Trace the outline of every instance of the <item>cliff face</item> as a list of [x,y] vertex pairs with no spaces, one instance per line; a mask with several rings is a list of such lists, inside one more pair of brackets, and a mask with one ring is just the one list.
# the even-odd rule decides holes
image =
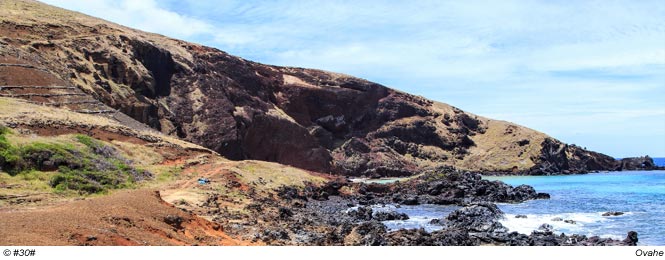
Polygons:
[[[615,169],[615,160],[607,156],[564,144],[542,133],[510,123],[480,117],[451,106],[397,91],[369,81],[341,74],[311,69],[270,66],[245,60],[216,49],[135,30],[83,15],[36,2],[35,1],[0,1],[0,56],[5,65],[0,68],[0,85],[22,84],[11,72],[27,66],[49,73],[64,85],[74,87],[92,100],[119,111],[157,130],[206,147],[234,160],[249,159],[273,161],[315,171],[357,176],[408,176],[434,166],[448,165],[467,170],[488,171],[516,174],[536,174],[567,173]],[[18,95],[0,90],[0,94],[28,99],[40,98],[34,95]],[[103,108],[91,112],[107,113]]]

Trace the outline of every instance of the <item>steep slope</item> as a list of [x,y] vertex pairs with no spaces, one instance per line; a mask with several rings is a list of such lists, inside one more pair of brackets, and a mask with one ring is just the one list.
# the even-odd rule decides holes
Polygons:
[[[17,87],[41,85],[71,87],[83,92],[79,101],[102,102],[97,108],[84,110],[76,106],[72,110],[116,114],[110,110],[117,110],[164,133],[207,147],[232,160],[251,159],[277,162],[315,171],[357,176],[409,176],[438,165],[451,165],[461,169],[516,174],[553,174],[615,169],[617,163],[611,157],[564,144],[542,133],[510,123],[480,117],[451,106],[404,93],[364,80],[341,74],[309,69],[270,66],[245,60],[216,49],[135,30],[77,13],[26,0],[2,0],[0,4],[0,94],[40,102],[51,102],[55,96],[25,95],[50,93],[16,92]],[[23,82],[17,76],[19,70],[40,71],[47,73],[59,81]],[[78,101],[67,99],[66,107]]]
[[[87,114],[54,107],[35,104],[14,98],[0,97],[0,219],[0,243],[8,245],[236,245],[261,244],[261,242],[232,238],[227,228],[220,225],[227,217],[219,217],[214,223],[209,216],[215,212],[218,217],[221,209],[234,216],[244,213],[247,205],[258,202],[260,195],[273,197],[278,187],[287,186],[314,188],[330,181],[328,176],[274,163],[255,161],[230,161],[205,148],[150,130],[137,130],[103,114]],[[187,203],[210,210],[196,215],[182,209]],[[202,203],[214,194],[216,201],[214,205]],[[199,184],[198,178],[207,178],[210,182],[204,185]]]

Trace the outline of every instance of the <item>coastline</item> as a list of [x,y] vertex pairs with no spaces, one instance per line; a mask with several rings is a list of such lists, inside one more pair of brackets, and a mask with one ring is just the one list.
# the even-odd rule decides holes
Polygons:
[[[451,167],[444,167],[423,174],[409,180],[387,184],[352,182],[342,179],[317,187],[307,187],[303,190],[293,187],[284,187],[279,190],[277,198],[263,198],[261,205],[252,206],[250,210],[259,214],[244,215],[234,222],[221,222],[225,231],[245,239],[258,241],[271,245],[417,245],[441,245],[445,246],[476,245],[636,245],[638,233],[626,231],[627,239],[605,238],[594,236],[560,234],[547,227],[528,233],[520,233],[509,230],[500,222],[506,215],[496,203],[518,204],[535,200],[548,200],[551,195],[537,192],[533,187],[527,185],[511,186],[502,182],[483,180],[479,174],[455,170]],[[455,206],[451,210],[443,213],[435,219],[426,219],[437,226],[437,230],[417,228],[391,230],[386,225],[386,221],[402,221],[418,216],[401,213],[400,207],[416,208],[421,205]],[[229,214],[220,208],[219,219],[229,218]],[[202,208],[198,211],[209,211],[209,208]],[[274,210],[278,215],[268,214]]]
[[561,172],[557,173],[545,174],[541,175],[535,174],[530,174],[510,172],[490,171],[476,172],[483,176],[492,177],[518,177],[525,176],[523,177],[536,176],[555,176],[578,175],[592,174],[613,173],[619,172],[642,171],[664,171],[665,167],[661,166],[656,167],[658,168],[641,169],[637,168],[635,169],[613,170],[603,170],[583,171],[579,171],[564,173]]
[[[559,232],[601,235],[608,234],[615,238],[622,235],[625,230],[629,229],[637,231],[640,235],[640,245],[665,245],[665,240],[662,239],[665,229],[662,228],[665,221],[661,216],[665,213],[664,200],[665,171],[659,170],[649,171],[620,171],[602,172],[579,175],[535,176],[483,176],[484,179],[503,181],[511,185],[528,184],[541,191],[546,192],[552,195],[550,201],[529,201],[521,205],[509,204],[499,204],[500,208],[506,213],[507,219],[502,222],[513,229],[526,230],[535,229],[541,224],[550,224]],[[617,215],[602,215],[610,212],[618,212]],[[564,223],[565,219],[572,223]]]
[[[542,221],[537,224],[545,228],[546,231],[549,226],[554,232],[562,226],[566,227],[565,232],[558,232],[568,234],[578,234],[580,233],[589,237],[597,237],[598,235],[615,239],[623,238],[626,231],[633,229],[632,225],[623,225],[624,233],[618,234],[603,233],[601,229],[595,233],[586,231],[578,227],[587,225],[592,226],[614,225],[611,220],[619,219],[629,217],[635,214],[641,214],[644,212],[617,212],[621,217],[604,216],[613,212],[608,209],[605,211],[587,212],[577,213],[550,213],[540,216],[540,220],[532,219],[540,214],[530,215],[532,221]],[[660,169],[650,169],[646,170],[595,171],[577,174],[545,175],[513,175],[493,176],[483,175],[482,178],[490,181],[510,179],[526,179],[534,177],[540,177],[544,178],[553,177],[568,177],[583,176],[592,177],[611,176],[614,174],[626,174],[646,172],[654,172],[663,171]],[[424,222],[421,215],[416,215],[416,219],[409,224],[405,221],[395,220],[387,222],[390,225],[393,232],[401,226],[414,227],[419,225],[426,228],[430,232],[437,228],[428,223]],[[534,226],[530,229],[524,228],[517,230],[515,225],[507,224],[508,220],[517,216],[524,217],[519,213],[505,212],[504,217],[500,221],[504,226],[509,227],[511,231],[518,231],[523,234],[528,234],[533,231],[538,232],[538,226]],[[500,202],[496,203],[502,210],[505,205],[519,205],[523,204],[546,203],[549,201],[528,200],[523,202]],[[372,207],[376,210],[384,210],[387,206],[388,208],[395,207],[388,204],[383,206],[379,205]],[[650,239],[651,234],[647,233],[647,245],[657,245],[661,243],[653,244]],[[412,208],[417,206],[408,206],[410,211],[417,211]],[[521,183],[516,182],[512,182],[511,185],[516,186]],[[543,190],[542,187],[533,186],[538,190]],[[406,212],[397,208],[397,212]],[[556,192],[547,192],[553,195],[557,193]],[[373,180],[386,181],[383,179],[375,179]],[[570,232],[570,230],[577,230],[577,232]],[[604,224],[598,224],[601,222],[608,222]]]

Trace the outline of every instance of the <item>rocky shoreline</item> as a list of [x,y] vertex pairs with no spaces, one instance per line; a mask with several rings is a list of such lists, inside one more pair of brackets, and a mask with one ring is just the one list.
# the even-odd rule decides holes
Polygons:
[[605,164],[606,168],[581,167],[577,168],[565,167],[556,167],[553,165],[567,165],[569,162],[564,158],[560,158],[560,161],[552,160],[556,162],[544,168],[543,165],[537,166],[531,169],[523,171],[484,171],[480,174],[487,176],[521,176],[530,175],[534,176],[545,175],[562,175],[583,174],[605,172],[638,171],[646,171],[665,170],[665,167],[656,165],[652,158],[649,155],[637,157],[629,157],[603,163]]
[[637,232],[630,231],[625,240],[615,240],[610,238],[590,237],[579,235],[554,234],[547,224],[528,235],[515,232],[511,232],[498,221],[504,216],[501,211],[495,204],[482,202],[472,204],[456,210],[446,217],[446,224],[444,229],[428,233],[421,229],[400,230],[390,234],[390,245],[445,245],[466,246],[489,245],[532,246],[589,246],[624,245],[637,245]]
[[[569,245],[599,246],[608,245],[637,245],[637,232],[630,231],[624,240],[577,235],[555,234],[547,224],[528,235],[510,231],[499,222],[505,215],[494,203],[517,203],[535,199],[550,199],[548,194],[536,192],[532,187],[525,185],[514,187],[498,181],[482,180],[478,174],[460,171],[448,167],[429,172],[411,180],[389,184],[375,184],[353,183],[340,179],[319,187],[309,186],[305,188],[283,187],[275,191],[275,196],[268,196],[249,207],[250,214],[232,216],[226,213],[224,208],[217,208],[218,217],[212,220],[219,223],[225,231],[245,239],[272,245],[308,245],[431,246],[511,245],[524,246],[531,245],[540,246]],[[415,205],[419,204],[455,205],[460,207],[447,216],[441,215],[437,222],[441,229],[429,232],[422,228],[389,231],[383,221],[409,219],[408,215],[394,211],[380,211],[371,209],[377,205]]]

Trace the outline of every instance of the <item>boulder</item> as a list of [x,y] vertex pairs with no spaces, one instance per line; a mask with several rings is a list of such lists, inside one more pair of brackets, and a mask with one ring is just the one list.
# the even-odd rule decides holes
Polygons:
[[604,216],[617,216],[624,215],[624,213],[623,212],[615,211],[608,211],[610,212],[606,212],[601,215]]
[[629,231],[626,238],[622,241],[625,245],[630,246],[636,246],[638,241],[638,236],[637,232],[633,231]]
[[343,115],[339,116],[336,117],[332,115],[328,115],[328,116],[323,117],[316,120],[317,125],[318,124],[327,130],[333,133],[339,132],[344,130],[347,124],[345,120]]
[[402,200],[401,203],[404,205],[419,205],[418,198],[417,196],[408,196]]
[[446,217],[448,227],[457,228],[479,232],[491,232],[495,228],[494,223],[499,223],[496,221],[502,217],[503,213],[495,204],[489,203],[477,203],[455,210]]
[[278,208],[279,218],[285,220],[291,218],[293,215],[293,211],[292,213],[291,209],[284,207],[280,207]]
[[367,221],[371,220],[373,215],[373,211],[371,207],[367,206],[362,206],[355,209],[348,211],[348,214],[352,217],[357,220],[363,221]]
[[168,216],[164,217],[164,222],[169,225],[175,228],[176,229],[183,229],[182,225],[183,221],[184,221],[182,217],[175,215],[166,215]]
[[380,222],[376,221],[370,221],[359,224],[352,232],[360,236],[359,245],[374,246],[379,246],[386,245],[385,234],[387,233],[387,229],[385,225]]
[[372,216],[373,219],[379,221],[400,220],[407,220],[410,218],[407,214],[394,211],[375,211]]
[[472,239],[467,231],[460,229],[453,229],[451,230],[439,231],[435,231],[431,233],[432,241],[432,245],[437,246],[475,246],[480,244],[477,239]]
[[553,230],[553,226],[552,226],[549,224],[545,223],[540,226],[539,226],[538,230],[541,231],[549,232]]

